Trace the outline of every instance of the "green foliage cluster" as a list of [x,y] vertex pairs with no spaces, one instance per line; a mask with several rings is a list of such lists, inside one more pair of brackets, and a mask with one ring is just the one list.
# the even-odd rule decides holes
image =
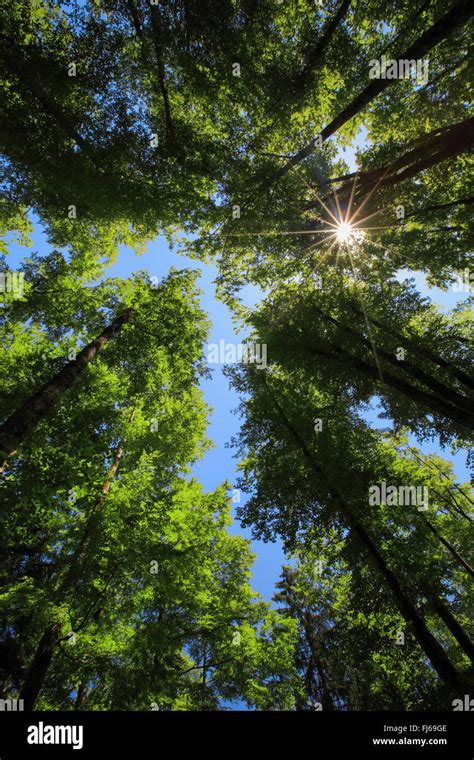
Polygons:
[[[471,494],[444,457],[420,450],[427,439],[469,454],[474,418],[470,296],[447,313],[419,293],[407,273],[423,273],[429,284],[448,289],[472,267],[472,71],[469,60],[474,10],[467,0],[422,2],[275,0],[119,0],[6,0],[0,10],[0,257],[2,281],[0,335],[6,353],[0,367],[1,587],[0,697],[24,699],[27,709],[220,710],[236,703],[258,710],[447,709],[473,685]],[[251,589],[252,554],[248,540],[231,534],[228,482],[207,494],[189,473],[211,444],[205,436],[208,410],[198,384],[207,372],[203,354],[209,327],[192,270],[172,271],[157,285],[143,270],[126,279],[106,275],[121,245],[140,253],[160,233],[187,255],[218,264],[218,294],[250,336],[267,347],[268,366],[240,365],[228,373],[242,400],[242,427],[235,441],[247,502],[237,510],[242,524],[264,541],[281,540],[288,556],[272,605]],[[370,64],[381,56],[429,61],[427,80],[369,78]],[[14,273],[8,253],[12,244],[30,247],[35,224],[46,233],[49,253],[23,258],[21,293],[4,286]],[[429,493],[429,508],[369,498],[380,483]],[[252,310],[243,307],[240,290],[249,284],[262,288],[262,301]],[[358,171],[350,174],[343,151],[356,144]],[[352,226],[345,242],[336,235],[342,221]],[[373,425],[375,407],[387,425]]]

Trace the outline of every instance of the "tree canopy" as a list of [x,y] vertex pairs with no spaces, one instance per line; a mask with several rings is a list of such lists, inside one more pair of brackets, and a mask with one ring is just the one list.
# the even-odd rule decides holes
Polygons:
[[[448,709],[473,686],[472,600],[472,488],[458,480],[449,452],[473,466],[474,390],[472,363],[473,136],[471,51],[474,8],[467,0],[385,1],[164,0],[6,0],[0,10],[0,333],[5,355],[0,368],[1,587],[0,698],[22,699],[28,710],[225,710],[237,706],[258,710]],[[230,484],[224,471],[216,488],[206,492],[192,471],[213,445],[206,435],[209,408],[200,383],[210,376],[204,354],[210,328],[195,269],[172,269],[160,281],[140,266],[127,278],[109,271],[123,247],[138,255],[161,233],[178,252],[217,267],[217,292],[246,336],[246,346],[265,345],[265,363],[242,361],[225,371],[240,397],[241,427],[234,439],[245,500],[236,510],[241,525],[266,542],[280,542],[287,554],[272,601],[252,590],[252,542],[231,532]],[[244,306],[243,290],[249,285],[260,290],[256,307]],[[438,305],[429,286],[460,297]],[[47,239],[42,250],[27,251],[39,230]]]

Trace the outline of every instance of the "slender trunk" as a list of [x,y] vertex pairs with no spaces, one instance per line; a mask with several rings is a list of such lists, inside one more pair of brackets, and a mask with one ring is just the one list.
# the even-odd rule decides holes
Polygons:
[[26,711],[32,711],[43,686],[47,671],[50,665],[53,656],[54,650],[60,638],[60,632],[61,628],[60,624],[56,622],[51,624],[45,631],[40,641],[33,659],[28,671],[20,693],[20,699],[24,699],[24,706]]
[[158,74],[160,89],[164,105],[168,136],[170,140],[174,142],[175,138],[175,134],[174,125],[172,120],[167,86],[166,83],[166,76],[162,46],[162,25],[160,12],[158,6],[152,4],[150,7],[152,35],[158,69]]
[[125,0],[125,4],[133,25],[136,33],[140,40],[142,39],[143,33],[142,27],[136,6],[134,0]]
[[46,418],[65,391],[69,389],[80,374],[97,355],[110,338],[117,334],[129,319],[133,310],[129,309],[118,317],[93,341],[80,351],[75,360],[70,361],[50,380],[28,399],[0,427],[0,456],[4,467],[8,459],[31,433],[40,421]]
[[442,600],[434,594],[429,594],[429,599],[432,606],[460,646],[468,656],[474,664],[474,645],[465,630]]
[[430,212],[453,207],[459,205],[474,205],[474,196],[469,196],[471,197],[466,197],[457,199],[446,203],[436,204],[432,204],[410,212],[405,215],[405,218],[414,217],[425,214]]
[[[331,43],[335,33],[348,11],[351,4],[352,0],[343,0],[335,15],[327,20],[315,45],[314,46],[308,45],[303,52],[306,62],[302,71],[293,78],[285,81],[282,85],[282,92],[273,102],[272,106],[266,116],[270,117],[284,104],[292,112],[294,103],[300,99],[308,78],[319,66],[323,58],[325,52]],[[248,146],[257,153],[262,153],[256,148],[260,134]]]
[[6,65],[23,84],[32,96],[40,105],[46,114],[50,115],[55,121],[59,130],[67,136],[72,137],[81,150],[98,169],[100,167],[89,144],[70,122],[43,85],[36,71],[34,64],[28,61],[24,62],[18,52],[18,47],[14,41],[0,33],[0,59],[3,59]]
[[[433,466],[430,461],[422,458],[413,447],[408,450],[414,455],[414,456],[423,466],[427,466],[434,471],[435,471],[445,479],[449,481],[451,479],[441,470]],[[467,520],[472,522],[472,519],[459,505],[451,493],[447,490],[445,494],[456,512]],[[470,498],[468,494],[464,493],[457,483],[453,480],[452,484],[461,495],[474,505],[474,501]],[[443,497],[436,490],[432,489],[435,494],[443,501]]]
[[433,2],[433,0],[425,0],[409,18],[402,28],[398,32],[394,38],[389,40],[388,45],[384,49],[382,54],[389,56],[390,51],[396,43],[406,35],[410,35],[414,27],[415,23],[421,15]]
[[109,469],[105,480],[102,486],[100,495],[94,504],[85,526],[78,546],[70,562],[69,569],[59,587],[59,593],[64,594],[73,590],[81,577],[83,573],[88,556],[89,548],[95,532],[100,514],[101,509],[107,497],[110,488],[111,482],[115,476],[124,452],[124,448],[120,447],[116,451],[114,459]]
[[[384,368],[383,375],[383,382],[407,397],[433,411],[454,421],[466,429],[474,428],[474,416],[462,409],[446,403],[429,393],[388,372]],[[329,349],[322,346],[309,348],[302,345],[303,350],[315,356],[322,356],[345,366],[352,366],[354,370],[379,383],[380,379],[378,367],[367,362],[351,354],[336,344],[330,343]]]
[[424,517],[424,521],[430,530],[436,537],[448,550],[457,561],[460,566],[464,568],[467,573],[474,577],[474,570],[464,558],[459,553],[452,544],[441,535],[430,521],[425,518]]
[[[97,521],[99,511],[108,495],[113,480],[117,472],[124,450],[120,445],[115,454],[114,459],[108,470],[106,477],[102,485],[100,495],[94,506],[92,513],[89,518],[78,548],[71,562],[69,570],[64,579],[60,584],[57,592],[58,596],[62,597],[74,589],[84,568],[87,557],[87,550],[93,535],[93,531]],[[53,623],[45,630],[38,646],[24,683],[21,694],[25,700],[25,709],[32,709],[41,690],[54,653],[55,648],[60,639],[61,626],[57,623]],[[129,423],[133,420],[136,410],[135,406],[129,418]]]
[[78,689],[74,707],[77,710],[81,708],[88,694],[89,690],[89,684],[86,680],[86,682],[81,682]]
[[305,81],[309,74],[318,67],[322,59],[324,53],[329,46],[340,24],[349,10],[352,0],[343,0],[334,16],[328,20],[322,31],[322,35],[314,47],[308,47],[303,54],[306,59],[306,64],[302,73],[298,79],[298,83],[301,84]]
[[321,698],[323,710],[328,711],[334,711],[334,707],[330,692],[328,685],[324,668],[322,661],[318,658],[314,656],[313,661],[314,665],[318,673],[321,685],[321,690],[322,694]]
[[[438,164],[450,157],[469,151],[474,141],[474,119],[468,119],[464,121],[439,130],[427,136],[424,142],[419,141],[417,146],[389,164],[377,169],[353,173],[327,180],[326,184],[343,183],[336,193],[342,202],[350,197],[355,179],[357,191],[352,202],[353,206],[377,184],[379,188],[396,185],[403,180],[414,176],[425,169]],[[407,218],[431,211],[446,208],[460,204],[470,204],[474,202],[474,198],[463,198],[452,202],[430,206],[424,208],[406,215]],[[321,205],[319,201],[312,201],[306,205],[305,209],[317,207]]]
[[[78,546],[70,562],[69,569],[59,586],[58,593],[63,595],[73,590],[83,573],[88,556],[90,546],[100,515],[101,509],[108,496],[111,485],[115,477],[124,453],[124,448],[121,444],[116,450],[111,464],[108,470],[99,495],[89,515],[81,538]],[[136,411],[136,405],[132,411],[128,420],[128,424],[133,421]]]
[[349,509],[351,525],[382,575],[393,592],[400,611],[406,621],[411,624],[415,637],[442,681],[456,693],[462,694],[468,687],[461,674],[457,672],[437,640],[429,630],[423,619],[402,589],[396,577],[386,564],[377,547],[356,517]]
[[[461,370],[454,366],[439,355],[423,346],[418,343],[414,343],[413,339],[395,331],[393,326],[387,326],[375,318],[371,315],[370,319],[372,323],[388,334],[396,337],[402,342],[401,345],[405,343],[411,344],[414,348],[419,356],[424,357],[436,364],[441,368],[447,371],[462,384],[473,390],[474,390],[474,380]],[[350,303],[350,309],[360,317],[364,317],[364,312],[354,304]]]
[[[405,180],[413,177],[422,171],[436,165],[449,158],[470,150],[474,142],[474,118],[471,118],[442,130],[433,136],[429,136],[425,141],[391,163],[375,170],[358,173],[356,184],[357,190],[354,201],[355,205],[377,184],[379,189],[386,187],[391,187]],[[350,197],[353,183],[349,181],[338,189],[338,198],[343,199]]]
[[[369,535],[364,527],[342,496],[328,483],[323,469],[315,460],[311,452],[297,430],[288,419],[285,413],[274,394],[270,391],[273,402],[285,426],[296,442],[313,471],[328,484],[330,493],[341,514],[346,520],[351,530],[358,538],[360,542],[391,590],[401,613],[406,622],[410,624],[416,640],[425,653],[441,680],[456,693],[463,694],[468,687],[463,678],[455,669],[443,649],[427,627],[417,610],[403,590],[396,576],[389,568],[375,543]],[[263,377],[264,382],[268,390],[268,384]]]
[[[381,357],[388,363],[400,370],[402,370],[433,390],[435,394],[439,396],[453,405],[471,412],[474,416],[474,403],[467,398],[448,386],[442,383],[419,367],[405,359],[401,364],[393,354],[377,345],[377,354]],[[314,310],[327,321],[334,325],[340,330],[350,336],[355,337],[358,342],[371,350],[371,342],[358,332],[344,324],[317,307],[313,306]]]
[[[445,15],[440,18],[427,30],[406,50],[398,55],[394,55],[394,59],[421,59],[435,46],[467,22],[474,13],[474,8],[468,0],[458,0]],[[396,80],[388,79],[373,79],[369,85],[335,118],[322,130],[321,135],[323,142],[336,132],[346,123],[359,113]],[[317,140],[313,140],[289,160],[287,164],[277,171],[265,187],[284,176],[314,151],[317,144]]]
[[334,707],[327,681],[325,670],[322,662],[317,653],[317,645],[314,636],[313,627],[313,621],[306,616],[304,626],[305,636],[310,652],[310,660],[306,675],[307,681],[307,693],[311,694],[311,686],[312,678],[315,668],[318,674],[321,688],[321,702],[323,710],[328,711],[333,711]]

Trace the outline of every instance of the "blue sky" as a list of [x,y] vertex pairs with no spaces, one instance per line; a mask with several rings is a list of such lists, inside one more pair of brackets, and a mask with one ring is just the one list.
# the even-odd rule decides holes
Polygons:
[[[217,267],[197,262],[170,250],[164,236],[160,236],[151,243],[145,253],[137,256],[134,251],[124,246],[120,247],[117,259],[105,275],[126,277],[138,270],[147,270],[151,276],[165,277],[171,267],[197,269],[201,272],[198,285],[202,291],[201,304],[212,322],[209,343],[239,343],[241,338],[236,331],[228,308],[216,298],[214,282],[217,276]],[[206,490],[212,490],[226,480],[235,485],[237,478],[235,452],[226,445],[239,430],[239,419],[235,411],[240,400],[223,374],[222,365],[212,365],[212,379],[202,380],[201,385],[207,402],[213,410],[209,419],[208,436],[214,443],[214,447],[193,469],[193,473]],[[254,569],[253,587],[267,600],[271,599],[285,558],[279,542],[266,544],[252,539],[252,548],[257,557]],[[450,290],[446,291],[427,287],[425,276],[420,272],[401,271],[398,278],[413,277],[420,292],[428,296],[443,309],[450,309],[465,296]],[[467,482],[470,476],[465,463],[466,457],[465,452],[459,452],[453,457],[448,449],[441,450],[436,441],[424,441],[421,447],[424,453],[437,452],[453,462],[455,472],[460,482]],[[368,145],[367,131],[361,127],[355,140],[346,149],[339,149],[339,155],[345,161],[350,172],[357,169],[357,151]],[[36,224],[33,236],[33,249],[42,254],[48,253],[51,248],[40,226]],[[259,289],[248,285],[240,294],[245,304],[251,306],[258,302],[260,295]],[[9,265],[14,269],[29,251],[12,244]],[[387,427],[387,420],[379,420],[376,407],[365,417],[373,427]],[[242,528],[236,519],[230,530],[251,539],[251,532]],[[245,503],[246,495],[240,494],[241,504]],[[411,443],[416,445],[418,441],[412,436]]]
[[[209,342],[216,343],[223,339],[227,342],[238,343],[241,337],[236,333],[228,308],[216,299],[214,281],[217,275],[215,266],[202,264],[170,251],[166,240],[161,236],[150,244],[146,253],[138,256],[130,249],[121,246],[116,262],[106,273],[113,276],[126,277],[138,269],[148,270],[150,276],[165,277],[170,267],[200,269],[199,287],[202,291],[201,302],[212,323]],[[209,422],[208,435],[215,447],[194,467],[193,472],[207,490],[212,490],[225,480],[235,484],[237,460],[233,456],[235,452],[226,445],[239,428],[239,418],[234,412],[238,404],[238,396],[229,386],[228,381],[223,374],[221,365],[212,365],[212,378],[203,380],[201,384],[206,400],[213,410]],[[254,570],[253,587],[267,600],[271,600],[284,558],[280,543],[266,544],[260,541],[251,541],[256,558]],[[421,292],[428,295],[443,308],[452,308],[461,295],[452,291],[445,292],[437,289],[428,289],[423,274],[408,272],[399,276],[414,276]],[[460,453],[453,458],[449,456],[449,450],[442,454],[454,462],[456,474],[461,481],[469,480],[469,474],[465,466],[465,454]],[[51,250],[38,226],[33,237],[33,248],[43,255]],[[29,251],[12,244],[9,265],[14,269]],[[259,290],[249,286],[241,294],[246,305],[254,305],[259,300]],[[250,539],[250,531],[242,529],[236,520],[230,530],[234,533],[240,533]],[[378,420],[375,412],[367,417],[374,426],[387,426],[387,421]],[[435,442],[424,442],[423,452],[440,451]],[[245,503],[245,495],[241,494],[241,503]]]

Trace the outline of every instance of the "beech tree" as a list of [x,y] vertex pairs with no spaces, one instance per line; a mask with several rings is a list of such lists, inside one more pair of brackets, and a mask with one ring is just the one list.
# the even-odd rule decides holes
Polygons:
[[[381,481],[405,485],[427,483],[425,475],[412,460],[407,474],[404,461],[393,460],[391,439],[386,443],[351,410],[351,394],[335,382],[331,392],[320,388],[295,369],[274,365],[268,370],[258,370],[250,365],[231,372],[236,387],[249,398],[241,404],[245,415],[241,433],[236,442],[243,457],[241,487],[252,495],[239,512],[244,525],[252,526],[255,537],[268,540],[279,536],[288,550],[310,552],[314,540],[319,548],[318,537],[328,537],[332,530],[342,531],[348,542],[349,563],[361,561],[378,580],[379,590],[394,614],[399,614],[419,647],[418,653],[422,660],[426,657],[446,688],[444,699],[468,686],[473,674],[463,657],[465,653],[472,661],[473,652],[468,635],[440,595],[442,587],[462,575],[462,599],[468,598],[465,575],[473,572],[441,541],[443,531],[436,528],[439,498],[443,509],[453,510],[450,496],[440,495],[437,467],[428,477],[435,479],[436,503],[422,520],[425,504],[414,501],[411,506],[381,497],[374,507],[369,499],[370,488]],[[469,529],[469,494],[462,490],[461,514],[455,510],[456,532],[459,537]],[[457,644],[446,653],[446,633],[439,620],[447,627]],[[444,551],[450,553],[450,571],[444,564]],[[434,635],[432,616],[438,616],[438,633]],[[289,474],[283,482],[276,473],[283,471]],[[417,549],[406,544],[415,540]],[[440,553],[443,558],[434,572]]]
[[[74,280],[68,280],[61,260],[50,258],[52,273],[43,290],[56,292],[51,306],[65,305],[64,311],[53,308],[46,334],[57,330],[56,343],[74,342],[65,322],[75,318],[77,334],[85,341],[112,309],[128,308],[133,303],[133,316],[114,350],[110,341],[40,420],[24,444],[10,458],[5,474],[1,513],[2,531],[7,538],[2,557],[3,594],[2,694],[22,698],[26,708],[155,709],[218,709],[223,699],[246,699],[250,705],[278,704],[291,708],[297,680],[292,668],[293,621],[281,622],[248,585],[252,556],[244,539],[228,536],[229,504],[225,484],[213,494],[203,494],[198,482],[185,479],[191,464],[206,451],[205,409],[197,383],[204,370],[201,350],[208,326],[197,301],[194,272],[173,272],[157,287],[141,274],[125,282],[117,279],[79,290]],[[7,378],[16,362],[30,356],[46,342],[43,333],[45,295],[31,287],[44,269],[44,261],[29,264],[25,303],[14,301],[4,315],[3,331],[13,339],[10,361],[1,367]],[[11,382],[8,396],[29,397],[30,376]],[[28,339],[17,329],[29,313]]]

